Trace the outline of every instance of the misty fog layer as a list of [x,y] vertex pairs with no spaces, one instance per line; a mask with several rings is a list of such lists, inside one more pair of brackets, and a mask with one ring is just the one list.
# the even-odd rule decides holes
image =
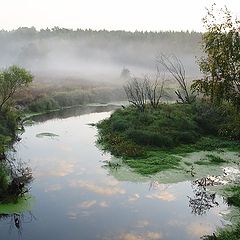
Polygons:
[[133,75],[141,75],[155,71],[155,60],[158,54],[163,53],[169,55],[174,54],[181,59],[186,69],[187,76],[192,78],[200,75],[196,61],[201,54],[201,34],[194,32],[138,32],[110,31],[75,30],[77,31],[57,28],[37,31],[35,28],[22,28],[12,31],[0,31],[0,68],[4,68],[10,65],[15,64],[22,66],[32,71],[36,78],[43,81],[61,80],[71,79],[72,81],[85,80],[112,82],[117,81],[123,68],[128,68]]

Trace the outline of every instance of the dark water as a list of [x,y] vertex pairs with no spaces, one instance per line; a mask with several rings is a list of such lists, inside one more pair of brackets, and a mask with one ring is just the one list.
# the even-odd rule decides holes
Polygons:
[[[20,223],[17,229],[15,222],[16,216],[12,215],[6,216],[0,220],[0,240],[7,240],[13,239],[34,240],[54,239],[61,240],[69,239],[74,240],[92,240],[97,239],[130,240],[157,239],[174,240],[179,239],[188,240],[198,239],[205,234],[211,234],[218,226],[222,226],[223,219],[219,213],[228,209],[219,195],[213,200],[219,204],[210,203],[215,207],[208,208],[204,203],[204,193],[202,202],[195,204],[194,200],[196,191],[201,191],[188,182],[182,182],[174,184],[162,184],[151,179],[128,181],[117,181],[104,166],[104,162],[111,159],[110,154],[102,152],[95,144],[97,132],[96,128],[87,124],[94,123],[110,116],[111,107],[88,107],[51,114],[35,118],[36,123],[31,126],[26,126],[22,139],[16,146],[16,157],[25,161],[32,168],[34,179],[31,185],[31,195],[35,198],[31,212],[25,212],[18,216]],[[52,133],[59,136],[47,136],[35,137],[40,133]]]

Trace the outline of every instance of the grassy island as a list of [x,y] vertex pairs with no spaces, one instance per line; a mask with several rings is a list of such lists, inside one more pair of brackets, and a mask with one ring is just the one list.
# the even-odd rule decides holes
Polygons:
[[[233,138],[237,139],[237,132],[233,130],[229,124],[234,116],[228,114],[226,108],[215,107],[210,104],[202,102],[191,104],[160,104],[157,108],[153,109],[148,105],[143,113],[132,106],[115,111],[109,119],[104,120],[97,125],[100,134],[99,141],[105,150],[109,150],[113,155],[123,157],[123,161],[138,172],[144,174],[151,174],[163,170],[176,167],[179,165],[180,158],[177,156],[187,153],[199,151],[211,151],[223,149],[239,150],[239,145],[238,141],[232,141]],[[209,157],[209,161],[205,162],[198,162],[198,164],[217,164],[225,161],[219,158]],[[226,132],[230,133],[232,131],[232,137],[227,138],[224,134]]]

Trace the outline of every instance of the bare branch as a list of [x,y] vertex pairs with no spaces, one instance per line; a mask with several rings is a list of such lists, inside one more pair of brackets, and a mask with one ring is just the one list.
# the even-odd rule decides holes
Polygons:
[[180,86],[180,90],[176,90],[175,92],[181,103],[192,103],[195,99],[197,97],[193,96],[193,95],[188,88],[186,81],[186,74],[185,69],[180,59],[175,56],[172,56],[172,59],[163,54],[157,58],[157,63],[159,63],[161,65],[169,72],[179,85]]

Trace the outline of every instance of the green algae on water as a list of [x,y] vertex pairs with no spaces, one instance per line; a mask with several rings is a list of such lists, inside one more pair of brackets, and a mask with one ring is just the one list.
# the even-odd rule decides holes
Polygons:
[[16,203],[0,203],[0,214],[9,214],[25,212],[26,211],[30,211],[32,208],[33,202],[33,198],[30,196],[25,196],[23,197],[18,199]]
[[58,137],[59,135],[53,133],[46,132],[42,133],[36,134],[36,137],[41,138],[46,137],[55,138],[53,137]]

